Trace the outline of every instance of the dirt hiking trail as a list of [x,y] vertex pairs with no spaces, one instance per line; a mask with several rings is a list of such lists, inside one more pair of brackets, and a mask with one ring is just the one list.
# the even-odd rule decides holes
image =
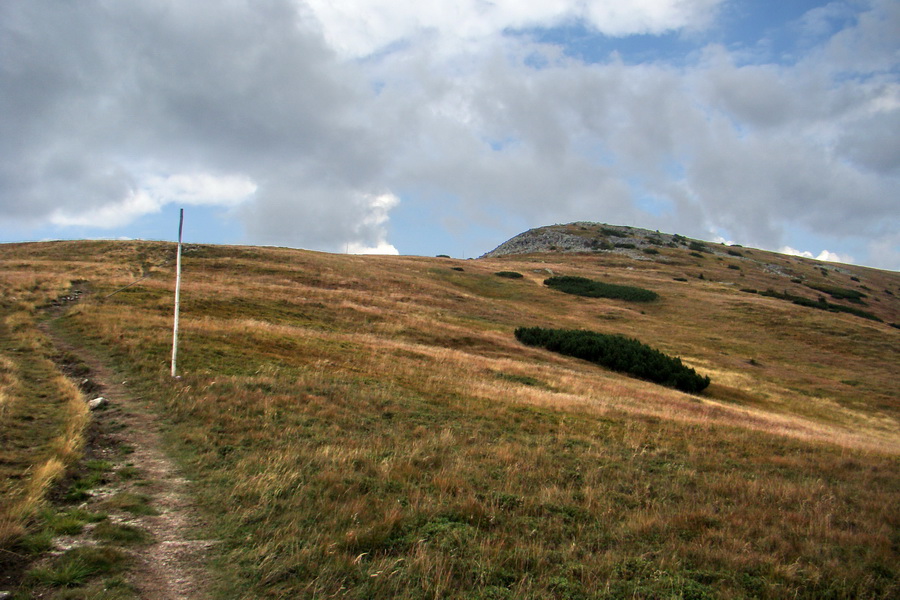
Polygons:
[[[152,542],[126,548],[133,561],[125,577],[142,600],[201,600],[206,598],[209,578],[205,566],[208,550],[216,542],[197,538],[202,519],[190,499],[187,482],[164,452],[157,417],[129,392],[124,382],[93,353],[54,332],[52,327],[46,327],[45,331],[63,356],[75,357],[89,369],[88,378],[77,382],[90,392],[86,399],[102,397],[109,402],[104,408],[93,411],[84,460],[101,460],[111,464],[112,475],[100,487],[90,491],[91,497],[85,502],[87,510],[98,509],[110,514],[110,521],[147,531]],[[88,541],[62,540],[62,549],[68,549]]]

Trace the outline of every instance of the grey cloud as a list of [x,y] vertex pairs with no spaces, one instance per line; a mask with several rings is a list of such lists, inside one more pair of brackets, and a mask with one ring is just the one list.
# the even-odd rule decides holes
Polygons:
[[[77,3],[38,2],[4,3],[0,17],[4,30],[0,43],[2,85],[0,131],[5,141],[0,186],[4,196],[4,220],[46,219],[56,208],[86,209],[119,203],[138,187],[142,176],[190,171],[245,175],[259,182],[259,217],[247,221],[249,238],[262,240],[271,222],[278,223],[283,194],[267,200],[267,190],[280,190],[286,173],[314,173],[319,190],[329,183],[368,191],[382,168],[383,155],[362,110],[369,96],[354,65],[340,64],[315,30],[306,26],[291,2],[184,3],[161,0],[136,4],[100,1]],[[318,230],[299,227],[282,240],[301,245],[319,237]],[[344,205],[352,214],[354,207],[338,190],[329,201],[316,194],[304,195],[301,187],[295,196]]]
[[[899,157],[896,98],[896,51],[886,34],[897,22],[896,3],[878,2],[852,27],[835,35],[794,65],[739,65],[725,49],[710,46],[698,62],[677,67],[660,63],[634,66],[615,60],[587,65],[520,37],[484,40],[449,53],[422,38],[354,63],[336,57],[301,9],[289,1],[215,3],[150,0],[136,4],[99,0],[71,3],[33,1],[0,4],[0,169],[1,219],[19,222],[45,220],[57,209],[90,209],[115,204],[139,187],[143,176],[196,171],[247,177],[258,186],[254,198],[234,210],[252,242],[340,250],[349,241],[372,247],[384,242],[384,228],[371,196],[392,191],[410,205],[432,203],[439,216],[496,228],[588,219],[658,227],[702,237],[712,229],[726,229],[736,240],[776,248],[786,244],[786,231],[797,223],[824,237],[879,235],[897,226],[896,197]],[[672,207],[671,214],[647,215],[635,200],[644,194]],[[891,257],[890,245],[876,245],[880,256]]]
[[[535,47],[495,49],[488,59],[472,58],[449,79],[445,65],[431,64],[415,50],[386,58],[379,75],[392,87],[392,59],[406,68],[413,61],[422,64],[417,82],[402,81],[412,132],[398,138],[403,156],[391,184],[460,198],[477,219],[502,206],[536,224],[569,218],[660,223],[698,237],[723,228],[737,239],[774,248],[783,246],[788,228],[801,225],[823,236],[871,235],[896,212],[890,190],[897,180],[866,174],[843,158],[853,154],[859,164],[887,151],[880,162],[888,167],[896,157],[884,136],[867,137],[867,127],[893,129],[881,113],[871,123],[858,117],[860,106],[878,100],[879,89],[850,80],[835,81],[813,65],[738,68],[720,48],[711,51],[720,58],[680,69],[663,65],[626,66],[616,61],[591,66],[566,59],[549,60],[539,69],[525,58]],[[633,199],[642,193],[675,207],[672,216],[641,215]]]
[[875,114],[868,115],[857,120],[840,135],[836,150],[860,166],[886,176],[896,176],[900,174],[900,108],[895,108]]
[[348,186],[334,184],[324,185],[318,181],[287,175],[276,179],[263,186],[257,202],[237,209],[245,226],[252,232],[255,243],[292,246],[300,238],[307,247],[341,253],[349,242],[371,248],[385,242],[383,226],[371,217],[377,214],[377,208],[372,205],[371,198]]

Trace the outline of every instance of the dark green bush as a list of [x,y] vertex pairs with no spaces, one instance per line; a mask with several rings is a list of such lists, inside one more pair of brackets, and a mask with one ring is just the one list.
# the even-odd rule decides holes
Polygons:
[[696,252],[709,252],[708,248],[702,243],[696,241],[692,241],[689,245],[689,249]]
[[612,250],[615,246],[605,238],[603,239],[595,239],[591,240],[590,245],[591,248],[596,251],[599,250]]
[[684,365],[679,358],[671,357],[632,338],[581,330],[548,329],[536,327],[526,328],[517,328],[514,335],[523,344],[540,347],[569,356],[580,358],[611,369],[689,393],[699,393],[710,384],[710,379],[699,375],[691,368]]
[[770,289],[764,292],[760,292],[760,295],[790,301],[797,305],[809,307],[832,312],[841,312],[850,314],[878,322],[883,322],[883,320],[874,314],[855,308],[829,303],[822,297],[817,301],[791,294],[787,292],[780,293]]
[[864,304],[862,299],[867,297],[865,294],[856,290],[832,286],[823,285],[807,284],[807,287],[827,294],[836,299],[840,299],[859,304]]
[[727,254],[732,255],[730,256],[742,257],[743,255],[742,253],[736,250],[730,249],[728,251],[727,249]]
[[636,245],[632,243],[628,243],[622,242],[624,243],[617,243],[615,244],[615,248],[626,249],[636,249]]
[[658,294],[649,290],[633,286],[610,284],[576,276],[555,276],[545,280],[544,284],[554,289],[567,293],[586,297],[620,299],[638,302],[650,302],[658,299]]
[[524,277],[522,273],[511,271],[501,271],[495,273],[496,276],[513,279],[523,278]]
[[645,254],[652,255],[658,255],[659,253],[658,249],[652,248],[646,248],[641,251],[645,253]]

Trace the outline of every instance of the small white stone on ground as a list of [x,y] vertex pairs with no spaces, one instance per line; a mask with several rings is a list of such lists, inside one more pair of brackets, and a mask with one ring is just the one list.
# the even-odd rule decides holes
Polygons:
[[88,402],[88,406],[90,410],[97,410],[104,407],[108,405],[108,400],[103,397],[100,397],[93,399]]

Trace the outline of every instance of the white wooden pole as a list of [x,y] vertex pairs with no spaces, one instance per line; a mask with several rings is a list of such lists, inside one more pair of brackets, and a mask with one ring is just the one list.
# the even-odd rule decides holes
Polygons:
[[183,207],[180,211],[179,229],[176,264],[176,277],[175,298],[174,315],[173,338],[171,366],[171,377],[176,378],[177,347],[178,343],[179,311],[180,299],[181,271],[182,240],[184,213]]

